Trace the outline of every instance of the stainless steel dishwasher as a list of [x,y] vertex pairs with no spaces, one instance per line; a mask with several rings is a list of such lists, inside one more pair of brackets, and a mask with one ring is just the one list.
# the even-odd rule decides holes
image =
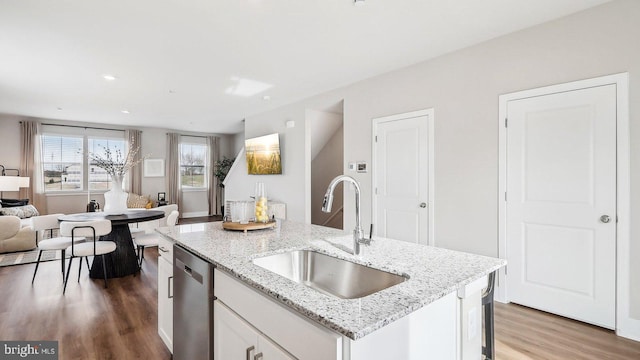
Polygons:
[[197,256],[174,244],[174,286],[173,319],[173,360],[188,360],[213,359],[213,303],[214,299],[213,272],[213,265]]

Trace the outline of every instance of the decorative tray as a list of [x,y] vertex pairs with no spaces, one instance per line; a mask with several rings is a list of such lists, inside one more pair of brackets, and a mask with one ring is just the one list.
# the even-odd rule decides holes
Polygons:
[[222,227],[227,230],[240,231],[244,231],[245,233],[250,230],[258,230],[272,228],[276,226],[276,221],[271,221],[266,223],[258,222],[250,222],[246,224],[243,224],[235,222],[223,222]]

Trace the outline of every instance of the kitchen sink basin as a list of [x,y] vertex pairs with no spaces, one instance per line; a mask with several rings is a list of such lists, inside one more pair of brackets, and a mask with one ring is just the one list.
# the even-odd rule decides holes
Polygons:
[[408,277],[394,274],[365,266],[310,250],[298,250],[253,259],[254,264],[293,281],[307,286],[323,293],[345,299],[353,299],[363,297],[406,281]]

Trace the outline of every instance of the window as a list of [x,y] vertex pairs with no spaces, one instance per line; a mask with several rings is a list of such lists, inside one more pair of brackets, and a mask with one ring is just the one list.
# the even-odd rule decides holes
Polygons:
[[[105,149],[110,149],[113,157],[119,151],[122,156],[126,156],[128,149],[126,149],[126,145],[124,139],[92,138],[88,138],[88,151],[92,153],[104,155]],[[105,170],[98,167],[93,163],[89,163],[88,180],[89,190],[109,190],[111,187],[111,178],[105,171]]]
[[110,190],[111,178],[104,170],[88,162],[86,151],[96,153],[103,153],[107,147],[114,153],[117,149],[126,156],[126,143],[123,138],[93,137],[77,135],[42,134],[42,157],[44,186],[46,192],[71,191],[81,191],[85,189],[93,190]]
[[180,181],[183,189],[201,189],[207,187],[206,174],[207,146],[202,144],[182,143],[180,147]]
[[45,191],[83,190],[83,137],[48,135],[43,135],[42,140],[42,151],[43,177],[45,184]]

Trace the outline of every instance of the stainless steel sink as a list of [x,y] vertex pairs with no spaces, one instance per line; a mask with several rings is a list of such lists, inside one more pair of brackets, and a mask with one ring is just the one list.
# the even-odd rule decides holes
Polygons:
[[310,250],[299,250],[253,259],[254,264],[300,284],[303,284],[320,292],[345,299],[353,299],[363,297],[403,282],[407,280],[407,277],[394,274],[365,266]]

